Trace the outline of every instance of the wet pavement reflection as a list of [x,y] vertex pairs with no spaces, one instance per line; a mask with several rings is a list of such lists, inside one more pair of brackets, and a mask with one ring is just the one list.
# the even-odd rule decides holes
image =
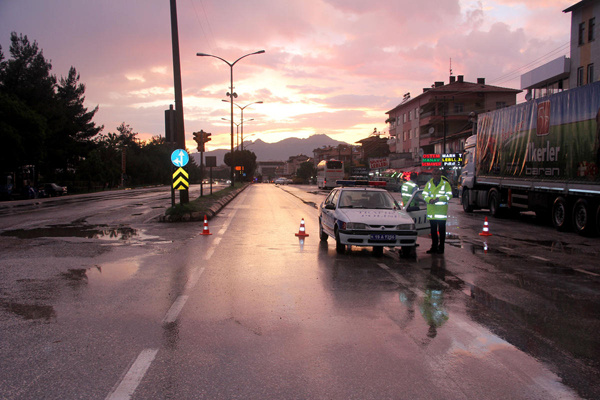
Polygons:
[[52,238],[77,238],[96,239],[111,244],[141,245],[145,242],[150,241],[163,244],[172,243],[172,241],[166,241],[162,240],[157,236],[148,235],[144,231],[127,226],[86,225],[52,225],[40,228],[8,230],[0,233],[0,236],[8,236],[23,239]]

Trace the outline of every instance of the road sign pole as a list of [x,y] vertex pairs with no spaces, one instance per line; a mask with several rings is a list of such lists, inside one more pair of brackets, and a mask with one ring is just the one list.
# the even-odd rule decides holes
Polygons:
[[203,197],[203,186],[204,168],[204,160],[203,162],[204,156],[204,151],[200,152],[200,163],[201,161],[200,168],[201,173],[200,186],[200,197]]

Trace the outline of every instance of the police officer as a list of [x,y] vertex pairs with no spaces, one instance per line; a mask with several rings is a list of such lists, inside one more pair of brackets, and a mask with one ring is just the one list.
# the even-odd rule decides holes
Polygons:
[[452,197],[452,190],[450,185],[446,179],[442,178],[440,169],[434,169],[432,172],[432,179],[427,182],[423,191],[423,197],[427,204],[427,217],[430,222],[432,244],[431,249],[426,252],[429,254],[443,254],[446,234],[446,222],[447,218],[448,202]]
[[418,188],[418,186],[416,182],[418,174],[413,171],[410,175],[410,179],[402,185],[401,190],[402,201],[405,208],[408,207],[408,203],[413,194]]

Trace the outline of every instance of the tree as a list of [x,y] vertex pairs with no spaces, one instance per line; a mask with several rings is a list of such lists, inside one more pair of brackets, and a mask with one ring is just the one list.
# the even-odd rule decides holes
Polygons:
[[31,43],[27,37],[12,32],[10,49],[11,59],[4,61],[4,55],[0,50],[0,105],[2,105],[2,122],[0,126],[0,140],[7,154],[3,154],[5,168],[13,171],[24,165],[32,164],[40,174],[49,179],[72,177],[79,164],[94,147],[95,143],[93,139],[104,127],[96,127],[92,120],[99,107],[89,112],[83,105],[85,86],[78,82],[80,78],[75,68],[71,68],[66,78],[61,78],[59,85],[55,76],[51,74],[52,65],[44,57],[36,42]]
[[56,77],[50,74],[52,67],[51,63],[44,58],[43,53],[38,47],[37,42],[30,43],[27,37],[22,35],[18,36],[15,32],[11,32],[11,41],[10,52],[12,59],[6,61],[1,69],[0,82],[0,89],[14,97],[18,98],[35,111],[46,117],[54,99],[56,81]]
[[297,171],[296,172],[296,176],[301,179],[306,183],[310,182],[311,179],[316,176],[316,168],[314,167],[314,163],[310,161],[306,161],[302,163],[301,163]]
[[45,119],[21,101],[6,94],[0,91],[0,144],[0,169],[3,171],[14,171],[17,166],[33,164],[42,159],[44,154],[44,136],[47,129]]
[[29,164],[39,165],[46,153],[45,140],[48,129],[48,121],[46,116],[53,98],[55,79],[50,73],[51,64],[45,60],[36,43],[30,43],[26,36],[18,36],[13,32],[11,36],[11,42],[10,51],[12,59],[5,61],[4,55],[0,50],[0,135],[2,166],[4,171],[15,171],[18,167]]
[[[251,180],[254,175],[254,172],[256,168],[256,154],[248,150],[235,150],[234,153],[236,166],[243,166],[244,170],[245,178],[242,178],[242,180],[247,181]],[[231,152],[229,152],[224,155],[224,163],[231,167],[232,160],[231,159]]]
[[84,105],[85,85],[79,83],[80,77],[75,68],[71,67],[68,76],[60,79],[60,83],[57,87],[54,121],[46,142],[48,155],[46,163],[49,169],[65,171],[69,168],[77,168],[79,161],[87,155],[93,147],[92,139],[102,130],[103,126],[97,127],[92,120],[98,109],[98,105],[90,112]]

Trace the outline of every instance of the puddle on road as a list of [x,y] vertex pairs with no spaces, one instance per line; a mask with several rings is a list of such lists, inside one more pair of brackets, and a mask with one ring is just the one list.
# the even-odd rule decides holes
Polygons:
[[7,311],[15,314],[22,317],[27,320],[37,320],[42,319],[48,321],[56,318],[56,313],[53,306],[46,305],[28,304],[19,303],[13,302],[7,302],[5,303],[1,303],[1,307]]
[[172,241],[161,241],[158,236],[147,235],[143,230],[136,229],[126,226],[120,226],[112,227],[104,225],[93,226],[89,225],[78,226],[72,225],[52,225],[44,228],[24,229],[19,229],[1,232],[0,236],[10,236],[22,239],[53,238],[76,238],[97,239],[112,244],[119,244],[142,245],[146,242],[150,241],[161,244],[168,243],[172,243]]
[[134,258],[98,265],[89,268],[71,269],[61,274],[70,286],[77,286],[91,282],[106,282],[113,283],[123,281],[134,275],[139,270],[139,260]]

